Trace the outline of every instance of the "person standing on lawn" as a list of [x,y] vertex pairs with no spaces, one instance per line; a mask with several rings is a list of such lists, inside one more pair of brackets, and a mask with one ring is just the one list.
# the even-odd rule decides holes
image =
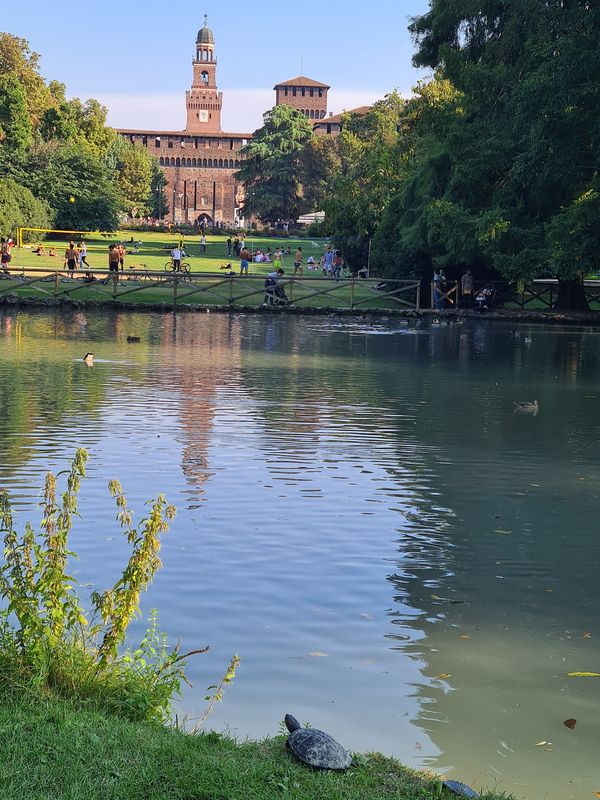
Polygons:
[[303,267],[303,253],[302,248],[303,247],[299,246],[295,254],[294,261],[294,277],[297,273],[302,277]]

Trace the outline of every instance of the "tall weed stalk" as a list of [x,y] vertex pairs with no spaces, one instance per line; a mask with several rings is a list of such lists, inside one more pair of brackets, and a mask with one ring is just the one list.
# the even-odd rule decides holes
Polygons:
[[[136,526],[119,481],[110,481],[109,490],[116,503],[117,519],[131,548],[131,555],[120,577],[111,589],[91,595],[90,620],[86,617],[76,587],[78,582],[68,571],[69,561],[77,555],[68,549],[68,541],[74,517],[78,515],[77,500],[88,457],[87,451],[79,449],[68,471],[46,477],[42,504],[43,516],[38,534],[28,522],[20,536],[15,529],[12,510],[7,492],[0,492],[0,532],[4,546],[4,563],[0,570],[0,596],[4,601],[4,608],[0,609],[0,691],[26,690],[58,695],[136,719],[167,719],[185,676],[186,659],[209,648],[181,654],[179,642],[173,650],[168,647],[166,635],[159,630],[157,611],[152,612],[147,632],[137,649],[121,652],[129,624],[140,611],[140,596],[147,589],[160,565],[161,538],[177,513],[162,495],[149,503],[149,513]],[[66,474],[66,487],[58,499],[57,481]]]

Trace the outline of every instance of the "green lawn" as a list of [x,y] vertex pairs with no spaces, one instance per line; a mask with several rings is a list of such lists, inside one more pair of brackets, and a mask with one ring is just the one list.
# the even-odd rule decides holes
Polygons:
[[[88,261],[93,268],[108,269],[108,247],[111,242],[128,243],[131,238],[142,243],[140,247],[130,249],[140,251],[128,253],[125,259],[125,268],[132,267],[162,272],[165,264],[169,259],[170,250],[178,243],[179,236],[175,234],[120,231],[111,237],[97,238],[90,234],[86,239],[88,251]],[[233,268],[239,271],[239,258],[227,256],[226,235],[207,235],[207,254],[200,253],[200,235],[184,237],[187,259],[193,272],[221,272],[220,267],[231,263]],[[302,246],[306,259],[311,254],[317,261],[324,251],[326,244],[325,240],[246,237],[246,245],[252,251],[259,249],[265,251],[269,246],[272,252],[278,247],[292,248],[292,256],[284,256],[284,269],[288,272],[293,272],[293,255],[298,246]],[[63,240],[49,238],[40,243],[48,250],[52,247],[56,249],[57,257],[53,258],[46,255],[38,256],[32,252],[37,241],[20,249],[14,248],[11,268],[24,267],[64,268],[64,252],[68,243]],[[252,264],[250,268],[258,274],[266,274],[273,269],[272,264]]]
[[[356,756],[356,765],[345,773],[318,772],[300,765],[285,748],[283,736],[261,742],[237,742],[214,733],[193,736],[167,729],[156,723],[136,723],[90,710],[86,711],[61,701],[34,702],[3,697],[0,706],[0,795],[3,800],[271,800],[280,796],[294,800],[438,800],[451,797],[442,788],[439,780],[404,768],[400,763],[377,754]],[[484,800],[500,800],[497,794],[483,794]]]
[[[141,245],[126,255],[124,272],[120,274],[116,292],[112,281],[84,284],[81,272],[75,272],[75,281],[63,276],[26,285],[20,279],[0,280],[0,301],[7,293],[26,298],[46,299],[52,297],[84,301],[91,300],[137,304],[173,304],[175,292],[172,283],[163,283],[167,276],[164,269],[171,249],[178,241],[178,236],[158,233],[134,234],[132,238]],[[239,259],[227,257],[226,236],[207,236],[207,254],[200,254],[200,236],[185,238],[187,256],[195,281],[181,280],[177,287],[177,304],[260,306],[264,299],[263,289],[265,276],[274,269],[272,264],[251,263],[249,276],[230,280],[227,270],[219,269],[231,263],[232,270],[239,276]],[[323,277],[319,269],[312,271],[305,268],[303,278],[284,286],[292,305],[302,308],[349,308],[391,310],[406,310],[410,308],[373,290],[378,281],[357,281],[352,287],[343,279],[338,283]],[[33,246],[14,250],[10,268],[12,275],[24,273],[26,280],[35,277],[30,268],[47,269],[49,273],[64,269],[65,240],[60,242],[47,239],[43,242],[45,249],[56,248],[57,257],[33,254]],[[290,247],[293,254],[299,245],[303,248],[305,259],[311,254],[317,262],[326,247],[326,241],[248,237],[245,242],[250,250],[271,248],[272,253],[278,246]],[[108,245],[112,242],[127,242],[132,236],[131,232],[120,232],[111,238],[87,240],[88,260],[91,268],[108,269]],[[293,255],[284,257],[285,282],[293,276]],[[401,298],[411,303],[416,297],[412,290]],[[131,268],[147,272],[142,276],[132,275]]]

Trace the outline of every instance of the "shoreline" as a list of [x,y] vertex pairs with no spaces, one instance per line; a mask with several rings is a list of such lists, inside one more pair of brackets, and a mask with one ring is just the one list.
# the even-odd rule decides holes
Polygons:
[[[285,747],[285,735],[257,741],[240,740],[209,730],[194,734],[154,722],[137,722],[100,712],[95,708],[51,697],[45,699],[12,693],[3,695],[0,710],[0,760],[12,767],[0,779],[3,800],[29,800],[33,798],[77,798],[81,800],[163,800],[167,798],[197,800],[269,800],[284,795],[292,800],[385,800],[392,797],[402,800],[448,800],[453,795],[442,789],[441,776],[404,767],[398,760],[376,753],[354,754],[354,764],[345,772],[318,771],[300,764]],[[482,793],[481,800],[511,800],[510,796],[491,791]]]
[[379,319],[393,317],[398,319],[437,318],[450,320],[457,319],[508,321],[536,324],[594,326],[600,323],[600,312],[553,311],[545,310],[533,311],[498,309],[494,311],[481,313],[465,309],[446,309],[442,310],[426,309],[373,309],[326,306],[322,307],[291,307],[228,305],[177,304],[175,308],[172,303],[116,302],[112,300],[36,298],[13,295],[3,295],[0,299],[0,308],[23,308],[45,310],[53,309],[68,310],[96,309],[146,313],[206,313],[229,314],[254,314],[270,316],[330,316]]

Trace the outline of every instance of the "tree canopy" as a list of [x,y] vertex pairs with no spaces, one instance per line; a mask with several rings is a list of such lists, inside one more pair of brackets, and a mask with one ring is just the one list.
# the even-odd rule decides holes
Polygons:
[[111,230],[117,227],[120,213],[148,214],[152,210],[158,186],[165,184],[157,161],[143,148],[134,146],[117,135],[106,123],[107,111],[97,100],[67,99],[65,85],[56,81],[45,82],[39,71],[39,55],[31,51],[26,40],[0,32],[0,167],[5,178],[12,178],[13,203],[3,195],[0,201],[0,228],[3,233],[13,233],[18,225],[83,230]]
[[301,180],[301,157],[304,149],[314,136],[310,121],[298,111],[286,105],[278,105],[265,115],[264,125],[256,131],[251,142],[241,150],[244,160],[236,177],[244,184],[246,195],[244,212],[247,216],[254,215],[264,222],[274,223],[281,219],[294,221],[310,208],[311,200],[306,196]]

